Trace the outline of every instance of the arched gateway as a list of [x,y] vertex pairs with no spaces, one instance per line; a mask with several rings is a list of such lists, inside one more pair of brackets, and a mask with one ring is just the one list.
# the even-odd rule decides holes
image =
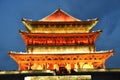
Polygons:
[[60,9],[57,10],[48,16],[40,20],[36,21],[22,19],[22,21],[27,31],[24,31],[26,32],[20,30],[19,32],[25,43],[26,47],[26,52],[14,52],[10,51],[9,54],[18,64],[18,69],[21,70],[54,70],[58,71],[58,72],[62,70],[64,71],[67,70],[70,74],[71,69],[77,69],[90,68],[94,69],[101,68],[105,68],[105,62],[114,52],[113,50],[107,51],[96,51],[95,42],[98,37],[101,33],[102,32],[101,30],[95,31],[91,31],[93,27],[97,24],[98,20],[99,19],[94,19],[83,21],[82,21],[71,16],[62,10]]

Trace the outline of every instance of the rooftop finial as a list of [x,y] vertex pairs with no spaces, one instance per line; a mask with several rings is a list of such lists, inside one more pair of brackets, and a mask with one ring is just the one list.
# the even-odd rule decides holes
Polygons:
[[61,9],[61,5],[59,5],[58,8],[59,11]]
[[61,0],[57,0],[59,1],[58,8],[59,11],[61,8]]

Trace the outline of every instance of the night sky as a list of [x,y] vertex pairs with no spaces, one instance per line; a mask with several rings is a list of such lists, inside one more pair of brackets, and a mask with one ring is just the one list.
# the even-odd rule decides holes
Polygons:
[[81,20],[85,20],[90,19],[99,18],[99,22],[98,23],[94,28],[93,30],[97,30],[99,29],[103,30],[103,32],[99,37],[96,42],[96,46],[98,51],[101,50],[109,50],[113,49],[115,50],[115,54],[107,60],[106,65],[107,68],[120,68],[120,38],[119,40],[120,32],[120,0],[0,0],[0,70],[17,70],[17,64],[9,57],[8,52],[9,51],[14,51],[18,52],[22,51],[25,52],[26,48],[22,39],[18,31],[20,30],[24,30],[25,31],[24,25],[22,24],[21,19],[23,18],[35,20],[39,20],[45,17],[60,7],[62,7],[60,8],[74,17],[79,19]]

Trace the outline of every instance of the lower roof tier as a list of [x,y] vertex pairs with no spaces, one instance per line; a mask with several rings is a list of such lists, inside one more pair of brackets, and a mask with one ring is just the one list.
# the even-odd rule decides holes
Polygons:
[[78,53],[80,54],[76,53],[60,53],[56,54],[52,53],[44,54],[32,54],[22,53],[18,53],[10,51],[9,54],[11,57],[12,58],[18,63],[21,62],[19,63],[24,62],[27,63],[25,62],[35,61],[39,62],[44,61],[44,62],[48,61],[52,62],[50,61],[71,61],[69,60],[76,61],[84,61],[82,60],[89,61],[94,61],[95,62],[100,61],[104,61],[114,54],[114,51],[112,50],[108,51],[102,51],[91,53],[85,53],[87,54],[83,53]]

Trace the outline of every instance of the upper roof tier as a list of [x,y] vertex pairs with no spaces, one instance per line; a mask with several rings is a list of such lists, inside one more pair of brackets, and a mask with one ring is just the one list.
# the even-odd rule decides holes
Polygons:
[[[60,9],[57,10],[51,14],[44,18],[40,20],[36,21],[28,20],[23,18],[22,21],[25,26],[25,28],[26,28],[28,32],[35,33],[59,33],[57,32],[62,33],[83,33],[90,32],[93,27],[95,26],[98,21],[97,17],[96,19],[89,20],[83,21],[82,21],[78,19],[73,17],[62,10]],[[76,30],[78,31],[75,31]]]

